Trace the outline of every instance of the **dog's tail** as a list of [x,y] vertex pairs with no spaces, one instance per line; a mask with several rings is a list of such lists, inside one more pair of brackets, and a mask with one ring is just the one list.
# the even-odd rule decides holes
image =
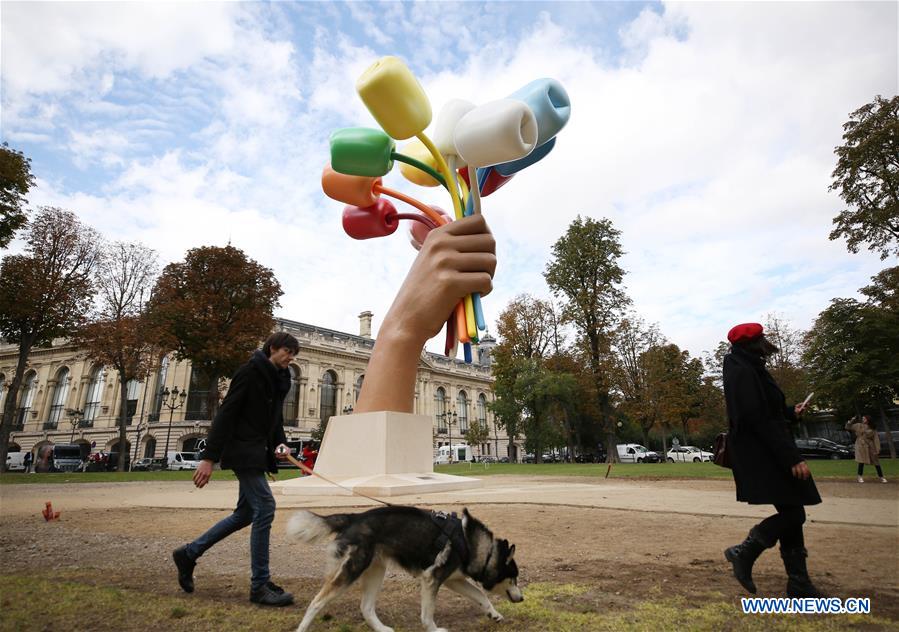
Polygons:
[[337,514],[329,516],[321,516],[308,511],[298,511],[289,521],[287,527],[287,536],[300,541],[310,543],[320,541],[344,529],[350,523],[350,516],[346,514]]

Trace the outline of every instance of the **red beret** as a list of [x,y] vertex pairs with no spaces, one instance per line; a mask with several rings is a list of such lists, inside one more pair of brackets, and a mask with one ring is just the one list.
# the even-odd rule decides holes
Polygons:
[[763,328],[761,324],[757,323],[745,323],[734,326],[728,333],[727,338],[730,343],[736,343],[744,341],[748,341],[757,338],[763,334]]

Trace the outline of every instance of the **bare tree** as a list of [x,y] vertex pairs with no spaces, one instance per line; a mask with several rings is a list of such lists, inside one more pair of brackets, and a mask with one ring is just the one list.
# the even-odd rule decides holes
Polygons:
[[155,251],[139,243],[115,242],[105,248],[98,267],[97,281],[99,305],[92,319],[80,329],[76,337],[78,344],[87,350],[87,355],[96,361],[114,368],[119,380],[119,412],[117,424],[119,431],[119,448],[118,471],[125,470],[126,434],[129,415],[127,386],[130,381],[144,377],[153,355],[152,337],[145,336],[146,324],[142,312],[144,295],[148,297],[158,272],[158,258]]
[[19,391],[29,355],[34,346],[50,343],[54,338],[71,335],[89,308],[94,290],[92,276],[99,257],[100,234],[81,223],[73,213],[55,207],[43,207],[30,225],[26,237],[26,254],[5,256],[0,267],[0,336],[19,346],[16,370],[8,391],[0,424],[0,463],[5,463],[9,434],[13,425]]

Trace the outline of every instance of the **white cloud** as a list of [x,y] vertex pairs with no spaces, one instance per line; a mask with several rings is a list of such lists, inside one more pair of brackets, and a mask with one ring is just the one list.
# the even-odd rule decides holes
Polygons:
[[[317,181],[327,154],[326,135],[337,126],[374,124],[353,90],[356,79],[388,39],[402,47],[414,32],[419,39],[409,45],[435,112],[453,96],[479,102],[502,97],[538,76],[562,80],[572,99],[572,118],[551,155],[484,201],[485,213],[498,239],[499,262],[495,293],[484,302],[491,319],[520,291],[546,295],[541,275],[553,243],[577,214],[611,218],[622,232],[628,291],[641,315],[694,354],[714,346],[734,321],[760,319],[776,309],[802,328],[835,296],[850,295],[884,264],[867,254],[851,255],[826,237],[840,201],[826,190],[846,114],[879,94],[896,93],[896,6],[891,4],[695,3],[666,5],[663,14],[646,10],[621,30],[623,57],[612,60],[610,42],[572,32],[550,13],[537,15],[521,38],[503,38],[509,6],[460,4],[467,11],[442,24],[431,5],[377,5],[386,33],[368,42],[356,32],[338,32],[324,18],[290,38],[255,5],[66,5],[56,14],[44,5],[4,7],[4,86],[48,95],[41,107],[4,104],[4,123],[20,138],[45,139],[61,116],[54,95],[118,95],[132,106],[81,97],[77,108],[85,120],[69,130],[70,150],[88,165],[116,165],[115,177],[104,187],[86,192],[57,176],[44,177],[34,201],[71,207],[112,238],[142,239],[169,260],[180,259],[187,248],[230,241],[275,270],[285,290],[282,316],[353,332],[359,311],[373,309],[377,328],[414,254],[403,234],[357,243],[342,235],[339,204],[323,198]],[[395,173],[387,183],[448,209],[449,201],[441,191],[414,189]],[[495,24],[488,38],[466,28],[473,15]],[[290,8],[307,16],[334,13],[334,6],[300,5]],[[146,150],[153,134],[172,136],[171,144]],[[441,54],[441,45],[451,36],[461,43],[451,56]],[[354,19],[370,23],[371,7],[352,7]],[[42,19],[46,35],[33,39]],[[276,4],[275,17],[290,12]]]

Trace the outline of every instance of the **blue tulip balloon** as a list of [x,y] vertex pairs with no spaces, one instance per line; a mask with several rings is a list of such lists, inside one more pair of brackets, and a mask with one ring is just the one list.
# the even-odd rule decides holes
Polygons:
[[522,101],[528,105],[534,113],[538,127],[537,148],[551,139],[566,125],[570,116],[570,99],[565,89],[559,81],[549,78],[542,78],[531,82],[508,97],[508,98]]

